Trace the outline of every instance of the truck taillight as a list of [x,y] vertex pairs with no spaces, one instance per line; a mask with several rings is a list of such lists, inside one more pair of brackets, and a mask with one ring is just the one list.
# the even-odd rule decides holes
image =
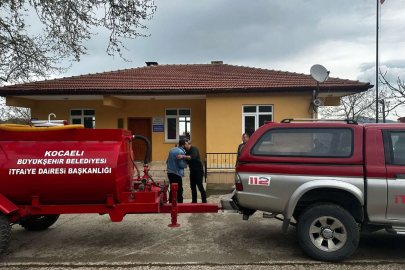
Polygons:
[[238,191],[243,191],[243,187],[241,179],[239,174],[236,171],[235,175],[235,179],[236,189]]

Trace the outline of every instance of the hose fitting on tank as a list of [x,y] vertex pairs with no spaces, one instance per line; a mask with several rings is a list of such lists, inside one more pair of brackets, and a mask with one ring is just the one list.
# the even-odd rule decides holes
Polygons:
[[148,164],[149,163],[149,159],[151,150],[151,146],[149,141],[146,137],[138,135],[133,135],[134,140],[135,139],[139,139],[142,140],[146,143],[147,149],[144,161],[144,166]]

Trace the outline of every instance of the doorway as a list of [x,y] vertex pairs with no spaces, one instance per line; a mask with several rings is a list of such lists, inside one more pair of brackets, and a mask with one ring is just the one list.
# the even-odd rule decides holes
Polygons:
[[[132,135],[140,135],[146,137],[150,142],[152,148],[152,141],[151,122],[151,118],[129,118],[128,121],[128,128],[132,133]],[[145,156],[147,148],[145,142],[141,140],[133,140],[132,145],[134,156],[134,160],[137,161],[144,161]],[[151,161],[152,159],[152,152],[148,160]]]

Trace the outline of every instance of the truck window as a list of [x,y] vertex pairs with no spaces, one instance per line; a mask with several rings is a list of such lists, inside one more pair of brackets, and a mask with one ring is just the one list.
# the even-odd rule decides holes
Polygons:
[[405,132],[389,132],[390,145],[389,148],[390,148],[391,164],[396,165],[405,165]]
[[346,158],[351,157],[353,150],[353,130],[349,128],[281,128],[279,129],[274,129],[267,132],[260,138],[251,151],[251,155],[268,156],[314,157]]

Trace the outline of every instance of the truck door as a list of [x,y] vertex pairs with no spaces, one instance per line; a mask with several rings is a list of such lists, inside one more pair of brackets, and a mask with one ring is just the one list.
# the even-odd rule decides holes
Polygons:
[[383,130],[387,174],[388,194],[387,219],[396,220],[405,220],[405,130]]

